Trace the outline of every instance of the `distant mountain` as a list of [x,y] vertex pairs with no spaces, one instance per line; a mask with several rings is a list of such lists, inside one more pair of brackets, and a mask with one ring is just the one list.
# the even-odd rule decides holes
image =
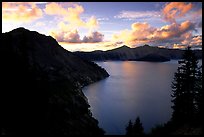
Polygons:
[[[74,52],[74,54],[84,59],[90,60],[93,61],[97,61],[116,60],[127,60],[146,61],[168,61],[171,59],[181,59],[183,55],[184,51],[185,50],[174,49],[170,49],[154,47],[146,45],[140,47],[134,48],[130,48],[124,45],[124,46],[114,49],[106,51],[102,51],[84,52]],[[195,53],[198,58],[202,58],[202,50],[194,50]]]
[[56,40],[49,36],[42,35],[37,32],[31,31],[23,28],[19,28],[7,33],[2,33],[2,38],[3,42],[0,47],[1,57],[1,95],[2,99],[1,99],[3,107],[1,109],[1,135],[6,134],[33,134],[40,135],[38,134],[51,135],[102,135],[103,131],[98,126],[97,120],[92,117],[87,99],[81,90],[81,87],[110,76],[105,70],[94,63],[82,59],[76,56],[72,53],[64,49],[58,44]]

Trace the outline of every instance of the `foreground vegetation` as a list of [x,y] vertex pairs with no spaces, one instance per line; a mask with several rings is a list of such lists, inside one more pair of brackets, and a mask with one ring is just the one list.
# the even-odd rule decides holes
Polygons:
[[[202,122],[201,117],[203,114],[203,103],[202,98],[203,100],[202,79],[202,65],[198,67],[198,60],[193,52],[189,46],[185,51],[184,56],[183,54],[183,59],[178,62],[179,66],[176,73],[175,73],[173,82],[172,83],[172,95],[171,93],[172,101],[173,105],[172,106],[173,111],[171,119],[166,123],[162,125],[159,125],[153,128],[150,134],[153,135],[202,135],[203,126],[201,120]],[[144,135],[143,130],[142,123],[138,122],[139,116],[133,126],[131,120],[126,128],[126,135]],[[139,126],[134,126],[136,125],[141,125]]]

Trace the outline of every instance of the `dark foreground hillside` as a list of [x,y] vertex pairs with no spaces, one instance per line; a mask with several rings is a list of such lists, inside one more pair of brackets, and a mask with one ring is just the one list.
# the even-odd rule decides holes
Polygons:
[[2,102],[1,115],[1,135],[6,134],[36,134],[59,135],[57,134],[66,135],[76,135],[80,134],[85,135],[102,135],[104,131],[99,128],[97,120],[93,118],[88,108],[90,107],[86,98],[82,92],[81,87],[94,82],[108,77],[109,75],[105,70],[92,62],[85,61],[75,56],[61,47],[52,37],[43,35],[36,32],[27,30],[23,28],[19,28],[10,32],[2,34],[2,43],[0,47],[1,57],[1,98]]

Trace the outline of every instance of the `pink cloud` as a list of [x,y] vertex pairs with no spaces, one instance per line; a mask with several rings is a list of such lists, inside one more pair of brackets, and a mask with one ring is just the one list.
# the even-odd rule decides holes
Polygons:
[[2,20],[8,22],[30,22],[38,19],[42,17],[43,16],[43,12],[42,11],[35,3],[31,2],[2,2]]
[[61,30],[58,31],[52,31],[51,30],[50,35],[53,37],[59,42],[75,43],[95,43],[102,42],[104,37],[105,36],[101,33],[97,31],[93,32],[91,32],[88,36],[84,36],[84,37],[81,41],[80,36],[77,30],[69,30],[65,31]]

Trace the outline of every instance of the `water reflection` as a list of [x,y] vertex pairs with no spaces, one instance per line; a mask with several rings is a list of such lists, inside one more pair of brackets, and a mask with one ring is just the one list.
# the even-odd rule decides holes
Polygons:
[[83,89],[84,94],[87,96],[94,117],[99,120],[99,126],[105,130],[107,134],[125,134],[125,127],[129,119],[135,120],[136,116],[140,116],[142,122],[145,129],[145,132],[149,132],[151,128],[157,124],[163,123],[169,120],[172,112],[171,107],[171,100],[170,96],[171,92],[171,84],[174,74],[178,66],[177,62],[174,61],[165,63],[157,63],[129,61],[122,62],[120,61],[116,61],[112,62],[97,62],[97,64],[101,66],[107,70],[110,75],[110,77],[106,79],[88,86]]

